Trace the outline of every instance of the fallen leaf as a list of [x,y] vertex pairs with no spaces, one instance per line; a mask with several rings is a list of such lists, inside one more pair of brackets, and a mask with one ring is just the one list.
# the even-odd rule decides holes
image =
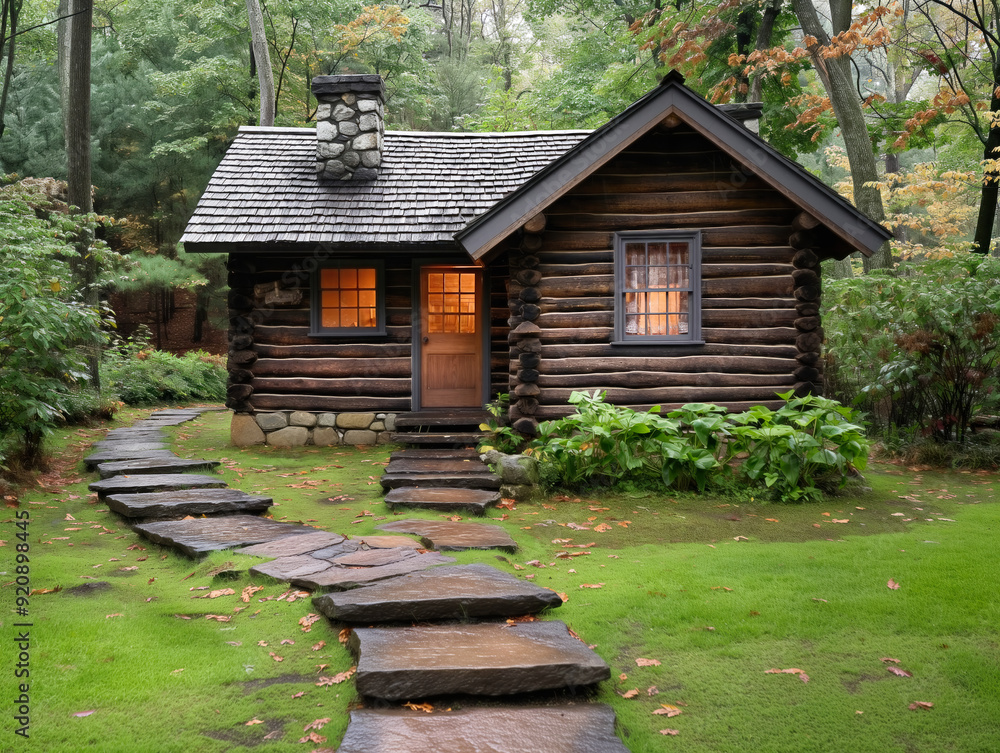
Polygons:
[[206,615],[206,619],[211,620],[215,620],[221,622],[228,622],[231,620],[231,616],[208,614],[210,615]]
[[655,709],[652,713],[655,715],[665,715],[669,718],[671,718],[682,714],[682,710],[676,706],[668,704],[661,704],[661,708]]
[[889,589],[893,590],[897,590],[900,588],[900,584],[895,581],[894,579],[890,578],[886,585]]
[[292,699],[296,699],[304,696],[305,695],[305,691],[301,691],[291,696]]
[[833,519],[831,522],[841,524],[848,523],[851,521],[848,519]]
[[646,691],[647,696],[651,697],[657,695],[659,692],[657,686],[650,686]]
[[612,526],[605,523],[601,523],[596,526],[592,529],[596,532],[602,532],[602,533],[607,531],[612,530]]
[[77,712],[72,715],[75,717],[85,717],[95,713],[95,710],[89,710],[87,711]]
[[779,522],[779,520],[778,519],[770,518],[766,518],[764,519],[768,522]]
[[628,699],[634,698],[639,695],[639,689],[635,688],[621,694],[623,698]]
[[311,632],[311,625],[320,619],[320,615],[314,613],[310,613],[298,620],[298,624],[302,626],[302,632]]
[[322,640],[312,646],[311,649],[313,651],[317,651],[321,649],[326,645],[324,640]]
[[624,682],[628,678],[627,674],[623,673],[621,673],[618,678],[620,682]]
[[879,659],[881,660],[879,661],[886,662],[890,662],[895,664],[899,664],[900,660],[890,657],[883,657]]
[[112,613],[114,614],[110,614],[106,615],[106,619],[116,617],[118,617],[125,616],[121,613]]
[[338,636],[338,640],[341,644],[346,645],[350,637],[351,633],[351,628],[344,628],[340,630]]
[[673,729],[665,729],[659,730],[659,734],[666,735],[675,736],[679,734],[679,730]]
[[342,683],[354,675],[356,671],[356,666],[353,666],[346,670],[332,677],[320,677],[318,682],[315,683],[316,686],[328,686]]
[[264,723],[263,721],[256,718],[249,720],[245,725],[246,726],[250,726]]
[[294,645],[295,641],[290,639],[285,639],[281,640],[280,645]]
[[256,593],[263,590],[264,586],[255,586],[251,585],[244,588],[241,594],[241,602],[249,603],[251,597]]
[[324,743],[327,739],[326,737],[319,735],[315,732],[311,732],[310,734],[304,737],[300,738],[298,742],[301,743],[309,742],[316,743]]
[[269,652],[269,654],[274,661],[277,662],[281,662],[285,659],[283,657],[279,656],[274,652]]
[[322,719],[317,719],[304,726],[303,731],[306,732],[311,729],[320,730],[327,724],[331,721],[331,718],[320,718]]
[[905,670],[899,667],[895,666],[888,666],[886,670],[900,677],[912,677],[912,673]]
[[233,595],[236,593],[234,589],[230,588],[214,590],[207,594],[203,594],[195,598],[204,598],[213,599],[228,595]]
[[580,584],[579,588],[586,588],[597,589],[601,588],[606,584],[602,583],[595,584]]
[[787,674],[793,674],[798,675],[800,680],[804,683],[808,683],[810,678],[803,670],[796,668],[789,668],[787,669],[769,669],[764,672],[768,674],[778,674],[782,673]]
[[430,703],[417,704],[410,702],[406,702],[408,703],[402,704],[406,707],[416,711],[423,711],[427,713],[431,713],[434,707]]
[[931,702],[927,702],[920,701],[912,703],[907,707],[911,710],[930,710],[935,705]]
[[749,541],[748,537],[742,536],[737,536],[733,538],[736,541]]
[[637,658],[635,661],[637,666],[643,667],[650,666],[660,666],[661,662],[655,659]]

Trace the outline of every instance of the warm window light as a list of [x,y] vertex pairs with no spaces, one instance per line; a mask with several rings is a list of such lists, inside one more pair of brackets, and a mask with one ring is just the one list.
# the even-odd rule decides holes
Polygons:
[[450,272],[430,272],[427,276],[427,326],[428,334],[476,334],[476,274]]
[[625,334],[658,336],[687,334],[689,330],[690,302],[690,244],[685,241],[671,242],[626,242],[625,247],[626,280],[625,285]]
[[376,283],[377,277],[375,268],[330,268],[320,270],[320,301],[321,311],[320,322],[323,328],[377,328]]

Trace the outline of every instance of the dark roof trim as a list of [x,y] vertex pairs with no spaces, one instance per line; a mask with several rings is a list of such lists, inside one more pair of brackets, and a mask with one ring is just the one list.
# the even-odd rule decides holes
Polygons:
[[683,85],[681,77],[668,75],[660,85],[540,172],[454,235],[474,261],[482,264],[501,241],[655,126],[672,112],[701,133],[736,161],[751,169],[792,202],[812,214],[849,246],[870,255],[893,235],[886,228],[868,218],[838,194],[727,115]]
[[287,255],[302,255],[330,253],[341,256],[381,254],[392,255],[411,255],[419,253],[460,254],[464,251],[456,242],[448,243],[439,241],[395,243],[369,243],[349,242],[337,243],[322,241],[313,242],[289,241],[273,243],[263,242],[250,242],[236,243],[228,241],[188,242],[182,242],[186,253],[219,253],[239,255],[248,254]]

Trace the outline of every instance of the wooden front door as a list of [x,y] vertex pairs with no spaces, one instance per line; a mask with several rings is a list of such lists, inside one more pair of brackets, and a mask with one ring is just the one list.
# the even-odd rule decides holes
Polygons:
[[420,268],[420,404],[422,408],[479,408],[483,402],[483,350],[482,271],[475,267],[428,266]]

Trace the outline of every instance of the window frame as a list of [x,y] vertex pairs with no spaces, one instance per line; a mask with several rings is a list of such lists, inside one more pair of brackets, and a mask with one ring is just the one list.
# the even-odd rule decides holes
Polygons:
[[[383,260],[362,261],[355,259],[343,259],[325,262],[317,267],[311,275],[310,308],[310,327],[309,336],[329,337],[333,336],[370,337],[386,335],[385,293],[385,266]],[[323,327],[322,322],[322,271],[330,269],[346,269],[374,268],[376,275],[375,287],[376,299],[376,327]]]
[[[614,344],[642,345],[703,344],[701,328],[702,311],[701,304],[701,230],[650,230],[616,232],[614,238]],[[686,241],[689,245],[689,262],[690,298],[688,310],[688,333],[675,335],[659,335],[627,334],[625,330],[626,312],[625,307],[626,283],[626,267],[625,248],[627,243],[638,242],[648,243]]]

